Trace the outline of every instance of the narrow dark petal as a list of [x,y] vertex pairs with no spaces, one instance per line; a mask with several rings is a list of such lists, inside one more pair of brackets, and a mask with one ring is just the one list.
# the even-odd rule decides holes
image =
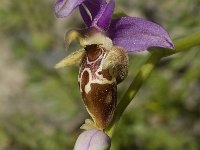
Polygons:
[[115,6],[115,2],[114,0],[110,0],[110,1],[107,5],[104,10],[101,14],[100,18],[98,19],[97,26],[105,30],[107,30],[108,27],[110,23],[114,10]]
[[114,45],[115,45],[119,46],[123,48],[128,52],[144,51],[145,50],[150,47],[160,47],[173,49],[174,47],[172,42],[167,32],[159,25],[141,18],[129,17],[122,17],[120,18],[112,21],[108,31],[108,35],[112,40]]
[[78,6],[86,0],[57,0],[55,4],[54,9],[56,16],[60,18],[62,17],[66,17]]
[[92,23],[92,19],[86,10],[83,6],[84,5],[80,5],[79,7],[80,13],[85,23],[88,27],[90,27]]

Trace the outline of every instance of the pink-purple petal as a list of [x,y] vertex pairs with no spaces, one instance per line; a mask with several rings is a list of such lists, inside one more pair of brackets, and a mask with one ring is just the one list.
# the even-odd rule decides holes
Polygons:
[[150,47],[160,47],[173,49],[174,47],[170,38],[167,32],[159,25],[141,18],[129,17],[122,17],[120,18],[112,21],[110,27],[108,31],[108,35],[112,40],[114,45],[120,46],[120,47],[124,48],[125,51],[129,52],[133,52],[142,51],[147,49]]
[[56,16],[60,18],[65,17],[66,17],[78,6],[86,0],[57,0],[55,4],[54,9]]

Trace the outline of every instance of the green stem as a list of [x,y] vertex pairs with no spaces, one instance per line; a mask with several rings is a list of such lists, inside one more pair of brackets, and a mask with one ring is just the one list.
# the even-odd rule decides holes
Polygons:
[[144,65],[143,65],[138,73],[132,82],[130,86],[124,95],[122,99],[117,106],[115,115],[112,122],[111,122],[110,126],[106,129],[106,133],[111,137],[112,137],[115,127],[120,118],[127,107],[132,100],[135,96],[139,90],[140,88],[150,75],[153,70],[162,57],[166,57],[182,51],[188,50],[193,47],[199,45],[200,45],[200,32],[193,34],[190,35],[174,41],[175,49],[175,50],[166,49],[162,48],[154,48],[150,50],[152,53]]

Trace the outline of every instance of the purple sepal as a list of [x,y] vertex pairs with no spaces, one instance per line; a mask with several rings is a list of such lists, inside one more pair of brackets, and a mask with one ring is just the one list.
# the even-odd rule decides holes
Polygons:
[[105,10],[103,10],[98,14],[100,14],[97,22],[97,26],[105,30],[107,30],[109,26],[110,22],[111,19],[114,11],[115,5],[115,0],[110,0],[109,2],[104,9]]
[[91,17],[90,16],[86,10],[83,6],[84,5],[80,5],[79,7],[80,13],[85,23],[88,27],[90,27],[92,23]]
[[[107,4],[105,0],[96,0],[95,2],[91,0],[85,0],[83,4],[86,6],[84,8],[83,5],[80,5],[79,10],[80,8],[80,12],[84,21],[88,27],[93,26],[97,27],[104,30],[107,30],[109,26],[110,22],[111,19],[113,14],[115,5],[115,1],[114,0],[110,0],[108,4]],[[89,12],[90,14],[87,13]]]
[[144,51],[150,47],[160,47],[173,49],[174,47],[170,38],[167,32],[160,26],[159,25],[141,18],[131,17],[121,17],[121,18],[113,20],[112,21],[108,31],[108,35],[112,40],[114,45],[120,46],[120,47],[124,48],[125,51],[130,52]]
[[85,0],[79,7],[80,13],[86,25],[89,27],[91,26],[93,21],[100,11],[102,9],[106,6],[106,1],[104,0]]
[[106,6],[106,1],[104,0],[87,0],[82,3],[86,6],[90,13],[92,17],[91,19],[94,20],[94,19],[98,14],[100,10]]
[[110,139],[103,131],[95,129],[90,129],[92,130],[87,130],[81,133],[78,138],[75,144],[74,149],[75,150],[100,150],[109,149],[111,144],[111,140]]
[[56,16],[60,18],[65,17],[66,17],[78,6],[86,0],[57,0],[55,4],[54,9]]

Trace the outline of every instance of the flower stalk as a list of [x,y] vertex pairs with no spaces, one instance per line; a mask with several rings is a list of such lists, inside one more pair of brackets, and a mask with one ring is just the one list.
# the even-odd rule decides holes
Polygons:
[[[154,50],[149,57],[146,62],[141,68],[134,79],[126,92],[119,103],[116,108],[116,112],[114,116],[113,120],[110,125],[106,130],[106,133],[111,137],[112,137],[114,130],[123,113],[127,107],[133,99],[143,84],[148,78],[158,62],[164,57],[165,57],[181,52],[191,49],[193,47],[200,45],[200,32],[183,37],[174,41],[175,48],[176,49],[172,51],[171,49],[161,48],[150,48]],[[161,49],[163,50],[158,50]]]

